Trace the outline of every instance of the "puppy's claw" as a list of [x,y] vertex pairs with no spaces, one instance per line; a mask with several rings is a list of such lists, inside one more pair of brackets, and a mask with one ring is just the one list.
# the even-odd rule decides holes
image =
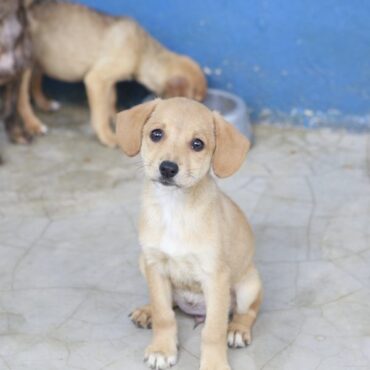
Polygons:
[[45,134],[49,131],[48,130],[47,126],[43,125],[40,127],[40,133],[44,135]]
[[57,101],[54,101],[54,100],[50,102],[49,110],[53,112],[54,112],[60,109],[61,108],[61,104]]
[[227,339],[228,345],[231,348],[243,348],[250,344],[251,342],[251,338],[250,333],[245,332],[233,331],[229,331]]
[[144,306],[142,307],[137,309],[132,312],[129,316],[131,320],[137,327],[141,328],[152,329],[151,312],[150,306]]
[[171,367],[175,365],[177,360],[177,356],[176,355],[170,356],[165,356],[163,353],[159,352],[155,352],[153,353],[147,354],[144,359],[146,363],[151,369],[160,370],[166,369]]
[[30,135],[42,135],[46,134],[48,130],[47,126],[46,126],[42,124],[37,124],[33,125],[29,125],[28,128],[26,125],[26,132]]

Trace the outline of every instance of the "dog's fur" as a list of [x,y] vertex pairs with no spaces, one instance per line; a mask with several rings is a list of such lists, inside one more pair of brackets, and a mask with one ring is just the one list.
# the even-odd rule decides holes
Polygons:
[[29,9],[30,26],[36,64],[33,75],[32,92],[35,101],[42,110],[54,110],[58,108],[58,103],[47,100],[42,91],[41,80],[43,73],[60,80],[70,82],[83,80],[86,87],[91,113],[92,124],[100,141],[111,148],[116,145],[115,136],[110,127],[110,118],[114,118],[116,97],[115,86],[116,81],[135,79],[157,94],[164,97],[183,96],[202,101],[206,93],[206,79],[198,64],[188,57],[176,54],[168,50],[152,37],[132,19],[125,17],[113,17],[95,11],[84,6],[67,2],[52,1],[36,1]]
[[[260,306],[262,291],[260,279],[252,260],[254,251],[252,231],[245,217],[236,204],[219,189],[210,173],[211,167],[218,177],[230,176],[239,169],[249,148],[249,141],[217,113],[209,111],[203,104],[184,98],[173,98],[166,100],[156,100],[119,113],[117,117],[117,137],[122,150],[130,156],[141,153],[146,178],[143,196],[139,232],[142,251],[140,266],[149,287],[150,304],[134,311],[130,317],[139,327],[153,327],[153,341],[144,354],[148,365],[157,369],[163,369],[173,365],[177,357],[177,331],[173,306],[195,308],[193,313],[198,315],[201,308],[206,306],[206,320],[202,335],[201,370],[229,370],[226,342],[231,347],[243,347],[251,342],[251,330]],[[179,171],[170,182],[162,177],[159,167],[163,160],[178,164]],[[190,145],[194,138],[199,138],[206,144],[202,151],[194,151]],[[161,129],[164,135],[160,141],[154,142],[149,138],[153,129]],[[232,313],[232,320],[228,323],[230,309]]]
[[25,143],[29,141],[29,137],[24,130],[20,118],[25,118],[17,108],[19,90],[21,87],[21,79],[22,71],[29,67],[31,60],[31,45],[29,36],[27,30],[27,25],[24,2],[20,0],[2,0],[0,3],[0,85],[2,89],[2,107],[1,118],[4,122],[6,131],[10,140],[17,143]]

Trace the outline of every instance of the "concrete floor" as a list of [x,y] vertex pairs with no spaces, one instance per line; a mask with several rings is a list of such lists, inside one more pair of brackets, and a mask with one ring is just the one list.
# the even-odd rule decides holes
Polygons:
[[[138,213],[141,173],[138,158],[128,159],[118,151],[106,149],[97,143],[88,124],[87,109],[68,106],[58,113],[42,117],[49,123],[50,131],[47,137],[40,138],[30,147],[10,146],[1,133],[0,142],[6,164],[0,168],[0,369],[23,370],[99,370],[144,370],[143,353],[152,333],[133,326],[127,316],[133,308],[147,302],[147,291],[137,263],[139,251],[135,222]],[[339,370],[370,369],[370,136],[324,130],[306,131],[299,128],[256,127],[256,143],[241,171],[231,179],[220,181],[221,185],[247,213],[255,231],[257,246],[256,260],[264,281],[265,295],[262,311],[254,328],[254,340],[250,348],[228,351],[233,370],[273,369],[278,370]],[[192,319],[178,312],[181,348],[177,370],[197,369],[199,362],[201,326],[194,330]]]

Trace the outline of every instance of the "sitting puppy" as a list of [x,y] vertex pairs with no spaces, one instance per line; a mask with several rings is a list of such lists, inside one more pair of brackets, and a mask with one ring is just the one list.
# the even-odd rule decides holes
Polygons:
[[[249,147],[249,141],[216,112],[212,112],[202,104],[185,98],[174,98],[166,100],[154,100],[117,114],[117,137],[122,150],[131,157],[140,152],[146,176],[139,230],[142,253],[139,264],[149,286],[150,304],[138,309],[131,314],[132,319],[139,327],[153,327],[153,339],[145,354],[145,360],[151,368],[164,369],[175,364],[177,357],[177,331],[173,307],[178,306],[191,314],[205,314],[206,318],[202,336],[201,370],[229,370],[226,342],[231,347],[243,347],[251,342],[251,329],[261,304],[261,280],[252,260],[254,251],[252,232],[246,218],[236,204],[220,190],[210,173],[212,168],[217,177],[227,177],[237,171],[243,162]],[[231,312],[232,318],[229,324],[228,319]]]
[[31,45],[27,29],[24,1],[19,0],[1,0],[0,5],[0,85],[2,88],[2,107],[1,118],[4,122],[6,131],[11,141],[18,143],[27,143],[30,138],[26,133],[19,119],[28,119],[22,110],[18,111],[17,105],[19,91],[21,87],[21,81],[22,71],[28,67],[31,61]]
[[35,1],[29,10],[30,26],[36,64],[34,71],[32,92],[36,104],[43,110],[54,110],[58,108],[58,103],[48,101],[42,93],[41,84],[42,72],[58,80],[70,82],[83,80],[86,87],[91,113],[92,124],[100,141],[107,146],[114,147],[116,143],[115,136],[110,127],[110,118],[115,117],[115,85],[117,81],[135,79],[157,94],[164,97],[183,96],[202,101],[206,92],[206,80],[198,64],[189,58],[171,52],[154,39],[132,19],[105,15],[81,5],[66,2],[52,1]]

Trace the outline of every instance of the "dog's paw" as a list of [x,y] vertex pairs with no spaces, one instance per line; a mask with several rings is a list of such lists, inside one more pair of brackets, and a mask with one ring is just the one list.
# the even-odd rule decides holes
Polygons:
[[33,136],[36,135],[44,135],[47,133],[48,129],[46,125],[39,123],[41,124],[28,125],[26,128],[26,130],[28,134]]
[[140,328],[151,329],[152,327],[152,314],[150,305],[146,305],[144,306],[139,308],[133,311],[129,316],[132,321],[136,326]]
[[228,346],[231,348],[243,348],[250,344],[252,340],[251,335],[251,330],[247,329],[243,326],[231,322],[229,325],[227,337]]
[[40,134],[45,135],[48,131],[48,127],[45,125],[41,125],[40,129],[39,127],[39,132]]
[[9,139],[12,143],[19,144],[23,145],[31,143],[33,137],[26,132],[19,126],[14,126],[8,131],[8,135]]
[[36,103],[39,109],[45,112],[54,112],[60,109],[61,105],[58,101],[45,99],[41,99],[43,100],[37,100]]
[[147,349],[145,353],[144,361],[151,369],[160,370],[169,368],[175,365],[177,361],[177,353],[176,349],[171,351],[169,350],[161,350],[154,345],[150,345]]
[[47,110],[50,112],[54,112],[59,110],[61,108],[61,104],[57,101],[53,100],[49,102],[49,105]]

